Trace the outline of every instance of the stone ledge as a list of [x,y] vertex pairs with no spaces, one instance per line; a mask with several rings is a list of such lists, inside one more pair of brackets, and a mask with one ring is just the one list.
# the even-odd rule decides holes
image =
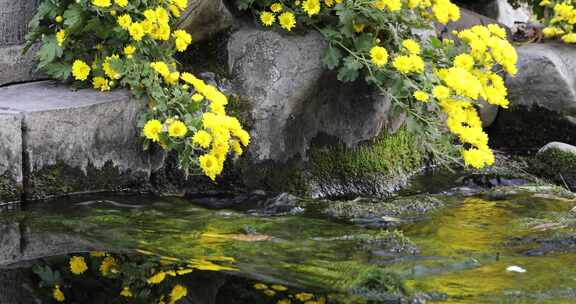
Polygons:
[[[150,177],[150,162],[148,154],[142,151],[137,124],[137,115],[145,109],[145,105],[133,99],[127,91],[118,90],[113,92],[103,93],[88,89],[74,91],[63,85],[59,85],[51,81],[43,81],[0,88],[0,120],[12,121],[14,125],[9,129],[3,128],[0,133],[0,177],[4,171],[12,174],[14,184],[22,185],[26,199],[39,199],[78,192],[86,192],[140,188],[148,185]],[[6,200],[8,196],[4,193],[0,193],[0,200]],[[14,139],[8,143],[8,138]]]

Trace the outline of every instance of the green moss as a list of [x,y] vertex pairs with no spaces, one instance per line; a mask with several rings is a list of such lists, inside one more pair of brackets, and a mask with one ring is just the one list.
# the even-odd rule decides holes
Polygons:
[[32,172],[28,178],[25,196],[25,200],[40,200],[52,197],[76,193],[90,192],[109,191],[139,190],[147,184],[147,177],[144,173],[140,178],[135,178],[131,172],[122,172],[115,166],[111,162],[107,162],[102,168],[96,168],[91,164],[88,165],[85,172],[79,168],[74,168],[66,165],[60,164],[53,165],[36,172]]
[[418,146],[414,135],[402,129],[392,135],[384,134],[375,139],[373,142],[367,143],[354,148],[348,148],[343,145],[338,145],[331,147],[312,148],[310,152],[310,157],[309,166],[313,175],[319,177],[360,177],[364,175],[376,173],[391,177],[397,177],[408,173],[421,167],[423,160],[422,152],[418,149],[414,148]]

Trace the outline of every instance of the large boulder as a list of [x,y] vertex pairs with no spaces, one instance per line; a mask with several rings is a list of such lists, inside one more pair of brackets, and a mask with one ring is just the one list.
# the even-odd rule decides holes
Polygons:
[[184,12],[183,12],[180,20],[179,27],[186,29],[189,31],[195,41],[203,40],[218,32],[228,28],[233,24],[234,20],[233,16],[223,2],[223,0],[189,0],[188,9]]
[[[369,181],[370,186],[347,187],[359,181],[348,176],[334,176],[345,172],[335,172],[330,178],[331,186],[320,189],[325,183],[315,181],[317,176],[309,169],[315,166],[309,158],[309,151],[324,147],[340,147],[344,150],[352,150],[362,143],[371,141],[386,131],[396,131],[403,122],[403,115],[393,114],[390,99],[380,95],[361,81],[350,83],[339,82],[333,72],[325,70],[322,65],[322,58],[327,46],[323,38],[319,33],[312,31],[302,35],[285,35],[272,31],[246,26],[231,34],[228,44],[228,60],[233,92],[238,95],[243,104],[243,112],[248,113],[246,121],[251,131],[253,140],[247,152],[248,160],[242,175],[248,186],[275,190],[296,191],[306,188],[307,192],[319,196],[361,193],[382,195],[395,187],[374,187],[383,183],[381,178],[390,179],[387,175]],[[298,189],[292,188],[295,183]]]
[[571,144],[576,144],[576,49],[571,46],[558,43],[545,43],[523,45],[517,49],[519,57],[518,66],[518,74],[514,77],[508,77],[506,81],[510,102],[510,109],[506,111],[501,111],[497,120],[490,130],[495,146],[503,148],[518,150],[536,150],[551,141],[559,141]]
[[[20,120],[21,127],[20,148],[22,159],[21,165],[26,199],[41,199],[51,196],[78,192],[108,190],[119,190],[144,187],[148,184],[150,175],[150,163],[148,155],[142,151],[137,124],[137,115],[146,108],[143,102],[132,99],[128,92],[120,90],[104,93],[88,89],[74,91],[64,86],[48,81],[0,87],[0,107],[13,114],[5,114],[7,120]],[[18,137],[18,129],[11,132],[3,130],[0,135],[1,145],[5,152],[3,157],[15,159],[13,166],[18,166],[17,162],[20,158],[11,151],[11,145],[17,151]],[[14,128],[19,125],[16,121]]]
[[38,75],[34,73],[35,66],[34,55],[34,49],[23,55],[24,39],[28,28],[28,24],[34,14],[39,1],[35,0],[20,0],[18,1],[0,1],[0,85],[26,81],[38,78]]

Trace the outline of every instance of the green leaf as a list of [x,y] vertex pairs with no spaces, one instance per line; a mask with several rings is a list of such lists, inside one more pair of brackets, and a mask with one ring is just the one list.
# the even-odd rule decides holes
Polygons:
[[354,41],[355,46],[358,51],[363,51],[368,52],[374,45],[374,38],[372,34],[370,33],[365,33],[361,35]]
[[345,65],[338,70],[337,79],[343,82],[350,82],[355,81],[358,77],[360,72],[356,69],[352,69]]
[[430,45],[435,48],[441,48],[442,46],[442,42],[436,37],[432,37],[428,40],[430,41]]
[[329,69],[334,69],[340,64],[340,60],[342,56],[341,51],[333,46],[329,46],[329,47],[326,51],[324,56],[322,60],[323,64]]
[[39,60],[38,69],[42,69],[43,68],[54,61],[58,57],[62,55],[62,48],[58,46],[55,35],[48,35],[44,37],[42,46],[37,54]]
[[43,69],[48,75],[54,78],[65,80],[69,78],[71,73],[71,66],[63,63],[53,63],[46,65]]
[[63,15],[64,19],[64,24],[69,30],[69,31],[74,29],[82,25],[84,19],[82,7],[78,4],[74,3],[69,6],[66,10]]

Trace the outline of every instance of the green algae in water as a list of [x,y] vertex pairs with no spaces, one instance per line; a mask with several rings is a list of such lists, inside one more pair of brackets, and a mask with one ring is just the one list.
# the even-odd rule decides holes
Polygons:
[[[403,271],[409,274],[409,285],[418,290],[441,292],[448,296],[446,303],[574,303],[576,294],[576,251],[542,256],[528,256],[526,252],[538,244],[511,241],[530,236],[545,239],[554,237],[559,231],[538,231],[524,224],[527,218],[546,218],[549,214],[566,213],[575,205],[576,201],[559,198],[553,199],[544,199],[532,194],[516,195],[508,200],[490,201],[475,197],[453,201],[454,206],[428,221],[405,228],[409,231],[406,235],[419,245],[423,255],[435,257],[422,262],[418,261],[409,266],[405,265]],[[525,274],[507,271],[509,266],[518,266],[526,270]],[[575,234],[574,230],[562,233]]]
[[[393,303],[427,299],[450,303],[565,303],[576,301],[576,251],[568,247],[563,251],[541,251],[541,255],[529,255],[543,243],[536,241],[574,235],[576,227],[568,225],[552,229],[534,229],[545,223],[559,221],[570,224],[568,212],[576,203],[573,199],[527,191],[517,191],[514,195],[492,201],[476,197],[440,197],[446,206],[422,217],[421,221],[397,227],[399,231],[367,229],[322,216],[319,212],[269,217],[256,216],[232,210],[209,210],[195,206],[188,200],[177,198],[112,197],[68,199],[53,203],[31,206],[20,212],[5,215],[0,223],[4,235],[12,235],[13,246],[20,246],[14,255],[0,254],[0,265],[35,260],[36,265],[47,265],[65,275],[69,256],[80,255],[89,259],[88,251],[103,250],[114,255],[126,265],[133,263],[146,266],[133,267],[141,284],[154,272],[169,264],[160,265],[160,260],[182,263],[177,267],[192,268],[193,273],[172,278],[164,289],[149,291],[156,301],[161,294],[167,295],[175,283],[206,288],[223,287],[214,292],[226,298],[213,303],[274,303],[286,299],[298,304],[294,297],[298,293],[315,294],[314,300],[332,303]],[[99,291],[103,297],[117,297],[124,284],[117,282]],[[76,283],[84,289],[102,284],[91,280]],[[507,272],[506,268],[514,265],[527,269],[526,273]],[[288,292],[270,289],[277,284],[288,288]],[[97,274],[100,261],[88,267]],[[264,283],[267,289],[254,289],[256,283]],[[265,290],[274,290],[274,296],[266,295]],[[54,262],[44,256],[56,256]]]

